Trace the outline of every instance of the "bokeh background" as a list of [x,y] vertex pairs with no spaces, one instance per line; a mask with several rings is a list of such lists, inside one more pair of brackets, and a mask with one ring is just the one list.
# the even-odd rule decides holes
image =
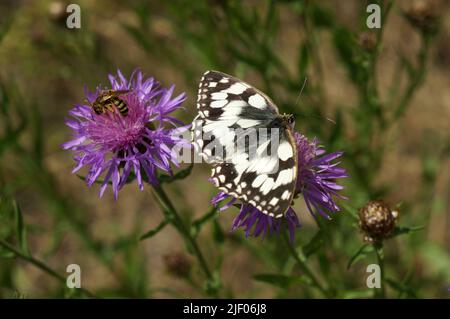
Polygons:
[[[141,235],[159,225],[164,217],[148,187],[141,193],[135,183],[125,186],[116,202],[109,189],[100,200],[96,184],[90,190],[81,179],[70,173],[74,165],[71,154],[60,147],[72,134],[63,121],[72,105],[83,100],[83,86],[108,85],[107,74],[120,69],[127,77],[136,67],[165,85],[176,84],[175,93],[187,92],[187,101],[176,115],[188,123],[194,118],[197,86],[203,71],[214,69],[238,76],[269,94],[282,111],[296,114],[296,128],[310,138],[316,136],[329,151],[345,150],[342,164],[351,176],[344,182],[347,201],[338,203],[343,209],[329,221],[319,220],[319,226],[299,201],[295,205],[303,226],[296,236],[295,248],[303,253],[309,266],[330,289],[332,298],[371,298],[375,293],[366,287],[366,265],[376,262],[376,255],[364,244],[357,220],[357,212],[369,199],[382,199],[400,211],[398,235],[384,242],[386,296],[393,298],[448,298],[450,281],[450,75],[450,3],[446,1],[283,1],[233,0],[165,1],[77,1],[81,8],[81,29],[67,29],[64,1],[1,0],[0,6],[0,211],[0,298],[22,298],[89,297],[87,292],[70,290],[65,287],[66,265],[74,263],[82,267],[82,287],[99,297],[155,298],[170,297],[208,297],[212,286],[219,297],[311,298],[324,296],[306,282],[284,242],[277,237],[246,239],[242,231],[229,232],[236,209],[210,215],[199,229],[196,239],[214,275],[214,280],[207,282],[195,259],[186,248],[182,237],[169,225],[149,239],[139,241]],[[207,182],[208,166],[196,164],[188,178],[163,186],[189,226],[211,210],[209,202],[217,191]],[[382,9],[382,29],[369,30],[366,25],[368,3],[378,3]],[[349,268],[349,262],[361,247],[366,247]],[[307,84],[296,104],[305,76]]]

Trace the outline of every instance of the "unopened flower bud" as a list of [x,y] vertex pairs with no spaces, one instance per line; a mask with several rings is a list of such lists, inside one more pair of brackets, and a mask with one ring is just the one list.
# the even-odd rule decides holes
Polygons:
[[191,264],[190,262],[184,254],[180,253],[171,253],[164,256],[164,260],[166,268],[168,272],[176,276],[181,278],[185,278],[189,276],[191,268]]
[[358,43],[364,50],[369,51],[369,52],[374,50],[376,48],[377,42],[376,35],[372,32],[361,32],[358,37]]
[[412,25],[420,30],[425,33],[433,33],[436,31],[438,22],[438,9],[435,1],[428,0],[420,0],[413,3],[405,13],[406,16]]
[[395,227],[398,216],[398,212],[392,210],[387,204],[380,200],[373,200],[375,201],[370,201],[363,207],[359,211],[359,226],[365,235],[364,240],[371,243],[379,243],[391,234]]
[[59,24],[60,24],[65,22],[67,17],[68,17],[68,13],[66,11],[66,3],[63,1],[52,1],[49,5],[48,10],[50,18],[55,22]]

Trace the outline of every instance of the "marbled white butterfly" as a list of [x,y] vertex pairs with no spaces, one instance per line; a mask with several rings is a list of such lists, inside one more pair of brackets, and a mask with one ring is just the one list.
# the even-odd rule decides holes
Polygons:
[[216,71],[207,71],[203,76],[199,86],[197,106],[199,114],[193,121],[192,130],[192,137],[194,148],[205,160],[213,165],[211,180],[221,190],[245,203],[251,204],[263,213],[273,217],[282,217],[291,204],[294,194],[297,176],[297,150],[292,130],[294,119],[292,115],[280,115],[276,106],[266,95],[248,84],[232,76]]

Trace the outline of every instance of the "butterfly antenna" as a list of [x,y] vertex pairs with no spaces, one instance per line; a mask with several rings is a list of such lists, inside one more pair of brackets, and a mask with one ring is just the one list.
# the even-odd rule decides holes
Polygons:
[[307,77],[306,76],[300,91],[297,97],[296,101],[294,105],[294,107],[297,106],[303,91],[306,85],[307,81]]
[[[307,77],[305,77],[305,79],[301,88],[299,95],[297,97],[295,104],[295,106],[297,106],[303,91],[306,85],[307,81]],[[314,117],[318,119],[324,119],[330,122],[335,125],[336,123],[335,121],[327,117],[321,116],[316,116],[312,115],[312,117]]]

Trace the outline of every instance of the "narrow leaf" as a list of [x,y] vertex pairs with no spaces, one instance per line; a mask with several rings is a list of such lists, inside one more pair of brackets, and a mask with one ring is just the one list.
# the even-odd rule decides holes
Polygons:
[[321,231],[318,231],[312,238],[303,248],[303,253],[308,257],[316,252],[321,248],[324,243],[324,242]]
[[3,250],[0,249],[0,259],[10,259],[15,257],[15,254],[14,253],[9,251]]
[[288,288],[290,285],[295,284],[305,284],[309,285],[311,284],[310,280],[306,277],[302,276],[290,276],[279,274],[257,274],[253,276],[254,280],[262,282],[273,285],[274,286],[282,288]]
[[152,237],[161,231],[169,222],[167,219],[164,219],[157,227],[147,232],[140,237],[140,240],[144,240]]
[[158,179],[161,184],[166,183],[171,183],[177,180],[180,180],[185,178],[190,175],[191,172],[193,167],[193,164],[190,164],[188,167],[182,170],[171,176],[169,175],[160,175],[159,174]]
[[374,249],[372,245],[368,244],[363,244],[358,250],[350,259],[347,266],[347,269],[351,269],[349,268],[358,261],[365,258],[368,254],[374,251]]
[[355,220],[359,220],[358,212],[357,209],[350,206],[344,203],[340,205],[342,206],[342,208],[349,213],[351,217]]
[[218,219],[215,219],[213,225],[213,237],[215,242],[219,244],[223,244],[225,240],[225,235],[222,229],[222,228],[217,220]]
[[309,62],[309,55],[308,48],[306,44],[307,43],[303,43],[300,49],[298,60],[298,68],[299,74],[303,74],[302,75],[306,74],[306,72]]
[[346,299],[365,298],[371,298],[373,295],[373,290],[369,289],[365,289],[367,290],[354,290],[346,291],[342,293],[342,299]]
[[20,208],[18,204],[14,201],[13,206],[14,204],[14,210],[16,225],[16,229],[19,246],[22,252],[29,255],[29,251],[28,247],[27,240],[26,228],[23,220],[23,216]]
[[385,279],[389,286],[395,290],[400,293],[404,293],[406,294],[408,298],[417,298],[417,296],[413,288],[410,287],[405,284],[397,282],[392,279],[388,278]]
[[405,234],[408,234],[422,230],[426,227],[424,226],[418,226],[414,227],[396,227],[392,233],[389,237],[394,237]]
[[207,222],[217,216],[217,209],[216,207],[212,207],[208,212],[201,217],[194,221],[193,222],[191,228],[191,232],[193,236],[196,236],[199,232],[202,226]]

